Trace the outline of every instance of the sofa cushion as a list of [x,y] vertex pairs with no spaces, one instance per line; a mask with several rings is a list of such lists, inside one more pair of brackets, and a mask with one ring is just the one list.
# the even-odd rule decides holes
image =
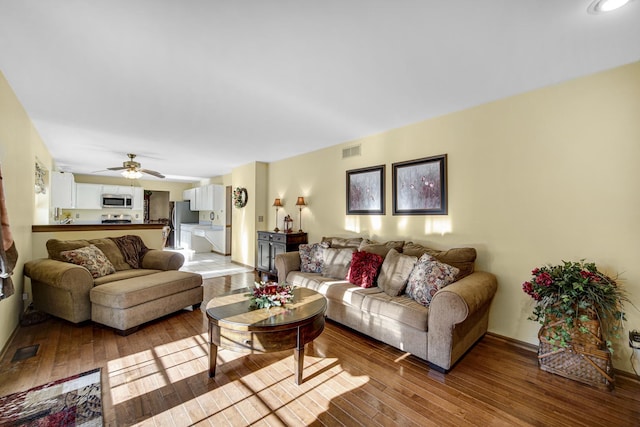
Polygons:
[[346,278],[351,283],[364,288],[368,288],[374,286],[376,277],[379,269],[383,261],[383,257],[375,253],[363,252],[353,252],[351,263]]
[[[422,305],[405,295],[395,296],[391,296],[384,292],[379,292],[366,295],[361,305],[360,309],[372,316],[376,317],[389,319],[412,327],[418,330],[427,332],[428,328],[428,320],[429,308]],[[388,322],[380,322],[385,324]]]
[[477,256],[476,248],[455,248],[444,251],[437,250],[430,248],[411,242],[406,242],[403,248],[403,254],[415,256],[419,258],[425,253],[427,253],[439,260],[439,261],[452,266],[458,268],[460,271],[456,279],[458,280],[471,274],[474,270],[474,263]]
[[384,258],[391,249],[395,249],[397,252],[401,252],[405,241],[390,241],[383,243],[379,243],[366,240],[363,240],[359,248],[360,251],[378,254]]
[[355,248],[328,248],[324,250],[323,259],[322,276],[345,280],[349,267],[351,261],[352,255],[356,250]]
[[127,270],[121,270],[109,275],[97,278],[94,279],[94,286],[102,285],[108,283],[120,280],[123,280],[136,277],[144,276],[157,273],[163,270],[149,269],[129,269]]
[[337,280],[332,278],[324,277],[316,273],[303,273],[299,271],[291,271],[288,275],[286,279],[288,283],[294,286],[302,286],[313,290],[324,296],[329,300],[338,302],[341,304],[352,306],[359,309],[365,297],[372,294],[383,293],[378,287],[365,288],[352,284],[345,280]]
[[417,260],[415,256],[404,255],[393,249],[388,252],[383,262],[380,273],[378,277],[378,286],[386,293],[391,296],[396,296],[402,294],[404,290],[410,274]]
[[331,237],[323,237],[320,243],[325,243],[329,245],[329,247],[334,248],[358,248],[363,240],[362,237],[349,238]]
[[324,250],[328,248],[328,244],[322,243],[316,243],[312,244],[302,244],[299,246],[300,262],[300,271],[305,272],[318,273],[322,273],[322,269],[324,256]]
[[86,268],[91,274],[93,278],[97,278],[111,274],[116,271],[113,265],[100,249],[98,249],[94,244],[83,247],[60,252],[60,256],[66,261]]
[[441,262],[435,258],[425,253],[420,258],[416,264],[408,280],[406,294],[417,302],[425,306],[429,305],[434,294],[438,291],[456,280],[459,270],[457,268]]

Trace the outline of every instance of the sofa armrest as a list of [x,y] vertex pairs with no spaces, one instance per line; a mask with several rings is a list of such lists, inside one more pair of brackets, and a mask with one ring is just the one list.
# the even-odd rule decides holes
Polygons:
[[91,274],[86,268],[70,263],[49,259],[37,259],[25,263],[24,270],[24,274],[33,281],[72,292],[88,293],[95,283]]
[[433,365],[443,371],[447,371],[474,343],[486,333],[488,325],[488,313],[491,302],[497,290],[497,279],[492,273],[477,271],[438,291],[433,297],[429,307],[427,360]]
[[293,251],[284,253],[277,254],[275,258],[275,266],[278,273],[278,283],[282,283],[286,282],[286,278],[289,272],[292,271],[300,270],[300,256],[298,251]]
[[184,256],[178,252],[157,250],[155,249],[151,249],[146,253],[142,259],[141,268],[146,269],[165,270],[178,270],[184,264]]

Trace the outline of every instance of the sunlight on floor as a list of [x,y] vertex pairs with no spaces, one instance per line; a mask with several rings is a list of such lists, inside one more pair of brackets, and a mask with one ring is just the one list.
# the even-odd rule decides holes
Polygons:
[[225,256],[211,252],[197,253],[191,250],[182,250],[164,249],[182,253],[186,260],[180,270],[198,273],[202,275],[204,279],[235,274],[244,273],[253,271],[253,269],[239,264],[233,263],[230,256]]
[[[294,361],[291,352],[282,352],[281,358],[264,355],[247,355],[222,349],[218,353],[218,367],[215,379],[208,379],[208,353],[207,334],[203,333],[162,345],[108,362],[107,382],[105,390],[109,390],[113,404],[127,409],[133,419],[139,419],[141,414],[150,413],[144,423],[158,424],[170,420],[183,419],[186,426],[205,420],[212,423],[250,425],[261,420],[282,424],[282,420],[299,418],[305,423],[311,422],[329,409],[332,400],[346,393],[357,389],[369,382],[369,376],[355,376],[344,370],[336,358],[318,357],[323,353],[312,348],[305,357],[304,382],[296,387],[293,377]],[[159,399],[176,402],[170,409],[157,413],[152,408],[161,406],[153,403]]]

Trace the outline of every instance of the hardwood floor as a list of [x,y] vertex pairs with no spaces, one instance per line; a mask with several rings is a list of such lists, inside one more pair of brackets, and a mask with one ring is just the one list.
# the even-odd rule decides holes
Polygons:
[[[103,406],[106,426],[152,425],[311,426],[463,426],[467,425],[542,426],[621,426],[640,425],[640,382],[618,375],[614,392],[603,391],[538,370],[535,353],[491,336],[485,337],[446,375],[430,370],[425,362],[329,321],[323,333],[305,351],[304,382],[298,387],[293,381],[294,365],[292,351],[259,355],[243,355],[226,350],[218,351],[218,370],[215,379],[208,379],[206,322],[200,310],[182,312],[146,325],[134,334],[124,337],[98,325],[90,324],[78,327],[54,318],[37,325],[21,327],[0,363],[0,396],[97,367],[102,367]],[[206,280],[220,293],[253,283],[253,274],[241,274]],[[11,359],[17,349],[34,344],[41,345],[35,357],[12,363]]]

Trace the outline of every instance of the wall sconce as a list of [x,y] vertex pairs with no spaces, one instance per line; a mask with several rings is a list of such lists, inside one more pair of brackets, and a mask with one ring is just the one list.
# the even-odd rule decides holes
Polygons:
[[274,228],[274,232],[278,232],[280,231],[278,227],[277,228],[278,216],[278,211],[279,207],[283,207],[283,205],[280,198],[276,198],[274,201],[273,205],[276,209],[276,219],[275,221],[276,227]]
[[297,198],[296,206],[300,207],[299,208],[299,223],[300,227],[299,232],[303,232],[301,225],[301,211],[304,205],[305,207],[306,205],[306,203],[303,196],[302,198],[301,196]]

